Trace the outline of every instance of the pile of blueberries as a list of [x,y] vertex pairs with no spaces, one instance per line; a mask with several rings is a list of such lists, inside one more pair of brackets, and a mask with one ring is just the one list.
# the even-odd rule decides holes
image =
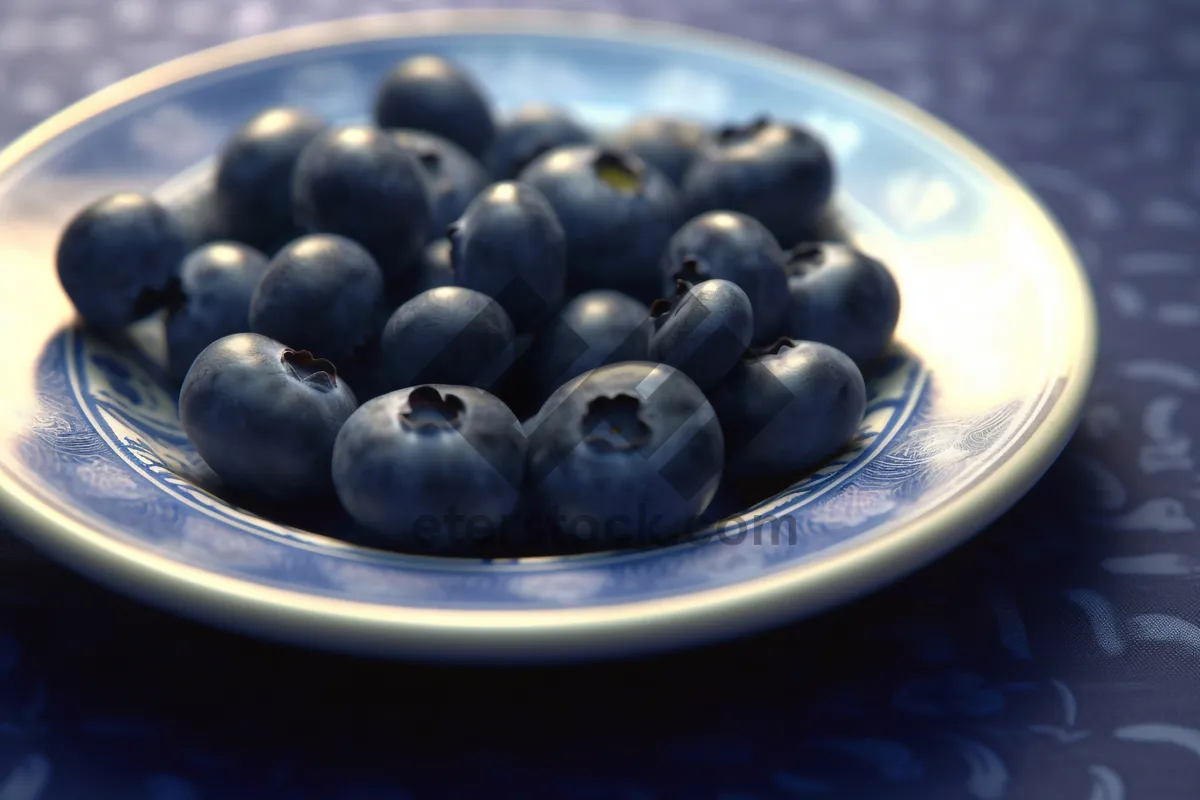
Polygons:
[[636,547],[672,541],[715,513],[735,513],[748,495],[725,489],[794,479],[836,455],[858,431],[866,403],[865,377],[891,343],[901,307],[897,284],[881,262],[821,232],[834,186],[834,166],[824,144],[804,127],[766,117],[716,130],[683,118],[643,117],[610,136],[590,131],[564,109],[530,105],[497,122],[486,95],[466,72],[441,57],[421,54],[396,64],[378,86],[371,125],[334,125],[302,108],[272,108],[255,115],[227,141],[217,160],[206,227],[198,239],[180,213],[143,194],[121,193],[93,202],[69,221],[57,250],[58,277],[84,323],[103,334],[158,314],[163,321],[182,427],[233,503],[260,508],[337,508],[384,548],[470,557]]

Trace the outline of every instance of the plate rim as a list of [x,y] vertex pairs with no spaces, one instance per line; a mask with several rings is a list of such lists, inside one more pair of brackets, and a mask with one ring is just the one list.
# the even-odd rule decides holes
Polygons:
[[1065,384],[1038,429],[978,485],[885,536],[842,549],[826,558],[724,587],[654,599],[595,607],[522,610],[433,609],[374,604],[312,595],[223,576],[115,540],[36,497],[19,479],[0,470],[0,506],[12,530],[38,549],[113,590],[189,618],[277,641],[356,653],[445,660],[537,662],[588,659],[662,651],[756,631],[784,621],[806,617],[873,590],[918,569],[968,539],[1006,510],[1041,477],[1073,435],[1095,372],[1099,327],[1093,291],[1080,259],[1058,222],[1032,191],[992,155],[931,114],[863,78],[801,55],[746,39],[674,23],[592,12],[475,9],[398,12],[314,23],[261,34],[187,54],[129,77],[67,107],[16,139],[0,153],[0,176],[6,175],[42,145],[103,112],[174,83],[229,68],[313,49],[433,35],[551,34],[602,40],[643,39],[657,34],[682,44],[693,43],[801,68],[856,92],[937,139],[1027,206],[1070,266],[1063,284],[1076,308],[1069,316],[1074,332],[1067,344]]

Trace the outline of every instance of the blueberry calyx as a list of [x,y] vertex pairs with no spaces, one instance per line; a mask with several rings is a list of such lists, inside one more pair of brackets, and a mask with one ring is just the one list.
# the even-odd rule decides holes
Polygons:
[[743,363],[757,362],[769,357],[782,355],[797,346],[796,340],[786,337],[781,337],[768,346],[749,347],[743,352],[742,359]]
[[745,125],[731,125],[723,127],[717,131],[716,138],[720,144],[729,145],[741,143],[752,139],[773,123],[768,114],[761,114]]
[[641,190],[644,180],[643,170],[624,155],[616,151],[610,150],[602,150],[596,156],[592,165],[598,178],[612,189],[628,194],[635,194]]
[[805,243],[796,246],[787,252],[786,256],[785,269],[788,274],[794,276],[802,276],[814,271],[825,265],[825,249],[820,243]]
[[337,381],[337,371],[334,363],[327,359],[316,357],[309,351],[285,349],[281,357],[281,361],[288,366],[294,377],[300,381],[323,391],[328,391],[335,388]]
[[640,416],[641,401],[627,393],[613,396],[601,396],[591,401],[583,418],[584,436],[583,440],[592,450],[603,453],[626,452],[640,449],[650,442],[651,429]]
[[408,410],[401,414],[401,424],[407,429],[420,433],[429,433],[458,428],[461,424],[465,405],[459,396],[448,393],[443,395],[433,386],[420,386],[413,389],[408,396]]
[[797,346],[797,341],[788,337],[781,337],[762,351],[762,356],[777,356],[783,354]]
[[442,163],[442,159],[439,153],[432,149],[422,149],[417,154],[417,159],[423,168],[436,175],[441,169]]
[[672,277],[677,281],[676,286],[678,292],[678,282],[682,281],[687,283],[693,285],[709,280],[709,276],[704,272],[702,263],[697,257],[688,255],[684,258],[679,268]]
[[449,251],[449,266],[452,273],[457,272],[458,266],[461,261],[461,243],[462,225],[461,220],[452,223],[447,226],[445,233],[445,237],[449,242],[450,246]]
[[143,317],[164,308],[170,312],[174,312],[183,308],[186,303],[187,298],[183,291],[182,284],[178,277],[173,276],[161,287],[148,287],[140,291],[134,302],[134,314]]
[[682,279],[675,279],[675,298],[659,298],[653,301],[649,309],[650,315],[660,325],[670,313],[677,308],[680,302],[695,284]]

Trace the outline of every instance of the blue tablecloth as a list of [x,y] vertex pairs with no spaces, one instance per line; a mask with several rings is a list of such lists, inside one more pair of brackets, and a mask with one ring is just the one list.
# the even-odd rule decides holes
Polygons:
[[[982,143],[1038,190],[1073,236],[1096,285],[1104,335],[1099,372],[1080,432],[1060,462],[1029,498],[970,545],[921,573],[850,608],[754,640],[642,662],[574,668],[496,671],[371,663],[274,647],[188,624],[97,589],[0,533],[0,800],[259,798],[355,800],[508,796],[527,798],[741,800],[790,797],[1084,800],[1167,800],[1200,796],[1200,489],[1191,436],[1200,430],[1200,288],[1200,9],[1195,0],[780,0],[582,0],[563,4],[687,22],[792,48],[869,78],[930,109]],[[0,0],[0,137],[7,139],[91,90],[164,59],[228,39],[333,16],[430,5],[359,0]]]

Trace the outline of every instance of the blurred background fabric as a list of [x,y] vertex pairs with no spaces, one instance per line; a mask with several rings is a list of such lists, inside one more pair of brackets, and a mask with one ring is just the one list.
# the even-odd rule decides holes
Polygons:
[[[1103,322],[1098,376],[1077,437],[1034,493],[977,539],[934,566],[854,606],[754,639],[641,662],[552,669],[488,670],[365,662],[262,644],[180,621],[97,589],[0,532],[0,800],[231,799],[405,800],[502,796],[580,800],[740,800],[813,797],[879,799],[1170,800],[1200,796],[1200,488],[1193,440],[1200,423],[1200,11],[1195,0],[724,0],[579,0],[555,5],[683,22],[807,54],[876,82],[939,115],[994,153],[1040,194],[1071,235],[1092,277]],[[156,63],[227,40],[340,16],[433,7],[433,3],[328,0],[0,0],[0,139],[8,141],[72,101]],[[549,3],[454,3],[440,7],[538,7]]]

